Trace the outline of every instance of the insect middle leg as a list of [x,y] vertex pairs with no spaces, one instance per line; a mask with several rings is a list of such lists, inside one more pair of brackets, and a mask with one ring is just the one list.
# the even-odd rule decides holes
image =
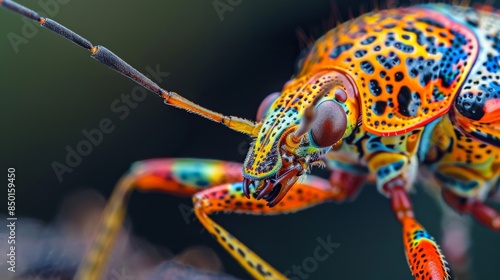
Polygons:
[[454,155],[446,155],[440,162],[435,171],[437,180],[442,185],[442,195],[445,201],[455,210],[461,214],[470,214],[479,222],[488,227],[494,230],[500,230],[500,214],[492,207],[486,204],[487,199],[494,198],[496,189],[500,181],[498,162],[494,156],[484,159],[483,161],[473,162],[467,165],[462,164],[453,158]]
[[493,230],[500,231],[500,213],[492,207],[488,205],[483,201],[473,198],[464,198],[459,196],[455,194],[449,190],[443,190],[443,196],[446,202],[454,209],[461,214],[469,214],[473,216],[476,220],[485,226]]
[[477,140],[466,134],[459,129],[454,128],[453,124],[448,117],[442,119],[433,132],[433,136],[432,141],[435,143],[436,149],[442,155],[432,166],[435,175],[443,190],[443,197],[447,203],[459,213],[470,214],[481,223],[494,230],[500,230],[500,215],[496,210],[485,203],[486,200],[490,199],[494,200],[499,185],[500,177],[500,160],[497,155],[500,154],[500,148]]
[[377,174],[377,181],[380,191],[390,198],[393,210],[403,229],[403,240],[408,263],[415,279],[449,279],[448,269],[443,256],[435,240],[415,218],[408,192],[413,184],[417,170],[416,157],[410,157],[397,153],[392,153],[380,152],[370,158],[369,166],[373,174]]
[[[470,162],[466,165],[462,164],[456,157],[460,156],[463,151],[457,148],[454,148],[455,153],[447,155],[441,159],[436,169],[437,178],[443,187],[442,195],[445,201],[460,214],[470,214],[478,221],[484,225],[494,230],[500,230],[500,214],[493,208],[487,205],[486,201],[490,199],[494,201],[500,180],[500,162],[496,156],[500,150],[499,148],[486,145],[471,140],[471,145],[476,145],[478,149],[471,149],[472,153]],[[468,140],[468,138],[462,137]]]

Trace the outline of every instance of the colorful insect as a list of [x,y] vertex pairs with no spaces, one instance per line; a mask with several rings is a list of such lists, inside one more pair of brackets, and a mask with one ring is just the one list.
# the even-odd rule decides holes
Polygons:
[[[498,196],[499,189],[500,147],[500,57],[499,16],[487,10],[441,4],[423,5],[371,12],[337,26],[315,42],[299,61],[298,71],[284,86],[281,93],[274,93],[265,98],[258,111],[256,122],[214,112],[193,103],[174,92],[164,90],[104,47],[97,46],[54,21],[40,15],[12,1],[0,0],[2,6],[27,17],[90,51],[93,58],[133,80],[164,99],[165,103],[197,114],[255,138],[243,164],[209,160],[175,159],[147,160],[135,164],[119,183],[109,202],[101,230],[77,276],[81,279],[94,279],[99,277],[124,215],[126,200],[132,190],[156,190],[179,195],[192,195],[196,214],[203,225],[232,256],[256,279],[284,279],[284,276],[210,218],[209,214],[224,211],[261,215],[295,212],[327,201],[341,201],[355,197],[365,180],[373,180],[381,194],[389,198],[396,217],[402,226],[406,256],[414,279],[449,279],[449,273],[443,255],[433,238],[415,218],[408,193],[412,189],[420,166],[430,171],[445,201],[459,213],[469,214],[486,226],[496,230],[500,230],[500,215],[485,202]],[[306,175],[315,165],[326,165],[332,172],[329,180]]]

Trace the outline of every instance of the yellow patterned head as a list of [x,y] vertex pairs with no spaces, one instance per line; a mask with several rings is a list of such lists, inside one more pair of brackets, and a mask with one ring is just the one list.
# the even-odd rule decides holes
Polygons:
[[348,123],[348,115],[357,115],[357,108],[351,108],[349,99],[357,100],[357,93],[353,82],[345,73],[329,69],[298,77],[287,82],[280,94],[273,94],[266,98],[259,109],[257,119],[263,124],[245,160],[244,165],[245,188],[247,195],[249,183],[257,183],[256,196],[268,200],[270,205],[274,205],[281,199],[300,176],[309,170],[310,165],[320,160],[321,156],[350,131]]

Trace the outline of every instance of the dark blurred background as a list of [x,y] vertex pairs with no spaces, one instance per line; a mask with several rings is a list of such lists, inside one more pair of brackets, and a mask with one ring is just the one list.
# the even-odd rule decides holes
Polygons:
[[[116,182],[134,161],[162,157],[191,157],[243,161],[249,139],[222,126],[185,112],[163,105],[161,100],[152,94],[137,105],[123,121],[110,105],[123,94],[130,95],[135,84],[91,59],[87,52],[50,32],[37,27],[36,33],[14,49],[7,36],[10,32],[22,36],[25,23],[20,16],[0,10],[0,91],[2,98],[0,105],[2,170],[15,166],[17,178],[17,215],[31,217],[48,222],[56,215],[62,198],[78,189],[92,188],[108,197]],[[127,0],[91,1],[69,0],[67,4],[59,5],[52,18],[73,29],[96,44],[102,44],[143,72],[147,66],[171,73],[160,84],[166,89],[175,91],[200,104],[216,111],[253,119],[258,106],[267,94],[280,90],[292,73],[296,56],[300,51],[296,31],[300,27],[310,34],[322,34],[322,24],[331,14],[331,1],[234,1],[221,0],[214,3],[238,4],[219,15],[212,1],[191,0],[159,1],[131,1]],[[318,244],[315,238],[331,236],[332,241],[341,245],[325,262],[321,262],[309,279],[411,279],[404,255],[400,226],[391,212],[389,201],[377,193],[373,186],[367,186],[354,203],[322,205],[293,215],[263,217],[242,215],[217,215],[215,219],[237,237],[279,270],[284,272],[309,257]],[[191,245],[203,245],[213,248],[221,258],[228,273],[246,279],[251,277],[195,222],[186,223],[178,206],[191,204],[190,198],[179,198],[159,193],[133,193],[128,213],[135,234],[159,246],[167,247],[175,253]],[[473,267],[478,279],[494,279],[499,261],[500,235],[475,224],[472,231],[473,243],[472,253]],[[59,182],[51,165],[54,161],[65,163],[67,145],[75,149],[79,142],[86,139],[81,130],[97,129],[102,118],[110,118],[116,129],[105,135],[103,141]],[[420,188],[412,197],[419,221],[440,241],[440,211],[435,201]],[[345,19],[350,6],[357,15],[361,3],[368,11],[372,5],[365,2],[338,0],[338,6]],[[37,11],[44,11],[38,1],[17,1]]]

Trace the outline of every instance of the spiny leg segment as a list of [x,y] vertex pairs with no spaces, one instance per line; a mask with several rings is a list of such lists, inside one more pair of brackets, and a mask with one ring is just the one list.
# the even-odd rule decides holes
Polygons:
[[392,209],[396,216],[397,220],[401,223],[403,232],[403,241],[408,264],[415,279],[438,280],[446,280],[450,279],[446,262],[435,240],[428,232],[415,218],[408,192],[413,184],[415,178],[418,165],[416,165],[415,145],[418,141],[418,137],[410,137],[408,142],[404,144],[408,154],[388,152],[379,152],[371,157],[368,164],[372,174],[377,174],[377,186],[381,192],[385,194],[390,198]]
[[106,266],[108,257],[112,250],[114,242],[123,222],[125,216],[128,199],[133,190],[148,191],[160,191],[180,196],[192,196],[203,189],[214,186],[243,180],[242,165],[238,163],[199,159],[153,159],[139,162],[133,164],[129,173],[123,176],[115,188],[104,211],[98,231],[84,261],[80,266],[75,279],[99,279]]
[[390,194],[391,202],[393,210],[403,227],[403,239],[405,247],[405,251],[409,266],[415,279],[446,280],[450,278],[444,257],[434,239],[414,217],[413,209],[407,192],[404,187],[404,181],[400,178],[396,178],[388,183],[391,187],[387,188]]
[[38,22],[44,27],[58,34],[79,46],[91,52],[91,57],[130,79],[164,99],[164,103],[199,115],[215,122],[221,123],[234,130],[249,135],[256,136],[260,126],[253,122],[245,119],[233,116],[228,116],[209,110],[190,101],[174,92],[164,90],[144,75],[109,50],[102,46],[95,46],[88,40],[62,25],[48,18],[44,18],[34,11],[23,6],[13,1],[7,0],[0,0],[0,5],[11,11]]

